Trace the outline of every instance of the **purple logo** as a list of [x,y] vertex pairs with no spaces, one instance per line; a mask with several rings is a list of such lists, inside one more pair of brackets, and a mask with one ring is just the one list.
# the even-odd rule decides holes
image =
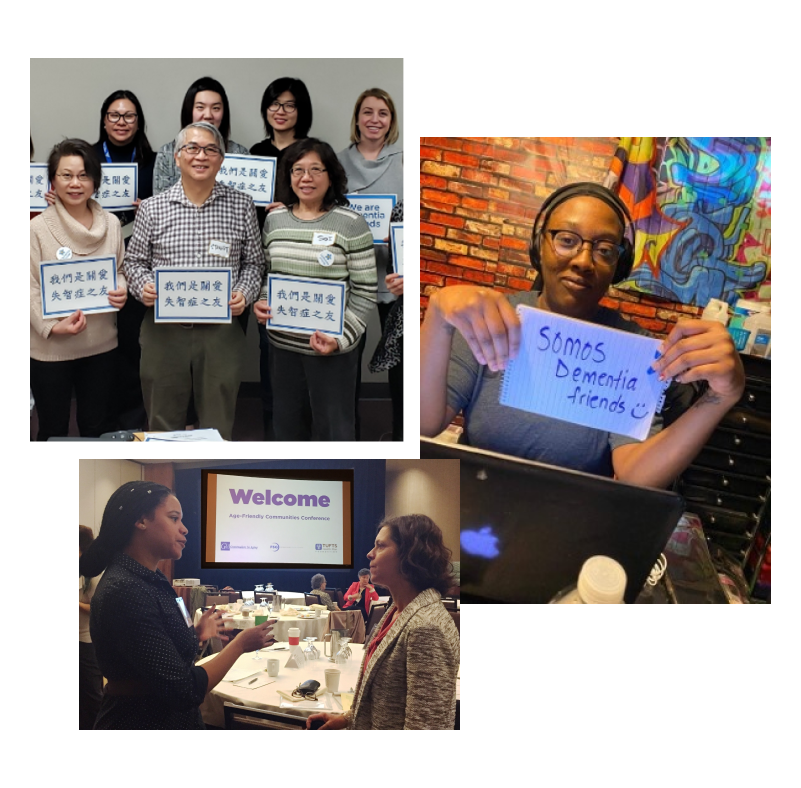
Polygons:
[[322,544],[316,544],[315,547],[315,549],[319,551],[320,550],[322,549]]
[[270,549],[274,552],[278,551],[279,550],[279,546],[278,543],[274,543],[270,545]]
[[225,551],[229,551],[230,549],[230,542],[221,542],[221,550]]

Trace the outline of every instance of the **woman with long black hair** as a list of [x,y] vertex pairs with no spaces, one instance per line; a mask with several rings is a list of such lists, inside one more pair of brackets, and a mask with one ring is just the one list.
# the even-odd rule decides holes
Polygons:
[[108,681],[94,729],[204,729],[199,707],[208,692],[223,678],[239,656],[272,643],[268,623],[241,632],[212,660],[200,667],[194,665],[199,643],[223,630],[220,615],[211,608],[194,628],[181,599],[158,567],[159,560],[180,560],[189,530],[183,525],[181,504],[169,488],[150,482],[136,481],[123,484],[111,496],[105,508],[99,535],[80,556],[80,575],[90,579],[105,570],[91,603],[90,632],[98,663]]

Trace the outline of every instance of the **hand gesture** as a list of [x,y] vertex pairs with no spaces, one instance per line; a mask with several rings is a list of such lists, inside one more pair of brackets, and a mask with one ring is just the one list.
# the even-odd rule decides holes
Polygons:
[[475,286],[448,286],[440,289],[430,300],[429,309],[434,309],[435,314],[461,333],[479,363],[487,365],[493,372],[505,369],[507,361],[515,357],[520,346],[520,322],[514,309],[504,295],[491,289]]
[[285,207],[284,203],[280,202],[273,202],[264,206],[265,210],[268,214],[275,209]]
[[109,304],[117,309],[122,309],[127,300],[127,290],[123,285],[121,287],[108,293]]
[[403,296],[403,283],[404,277],[396,273],[387,275],[386,280],[386,285],[389,292],[396,296]]
[[673,378],[679,382],[684,383],[706,380],[712,393],[725,400],[736,402],[742,394],[745,386],[745,375],[741,360],[728,331],[723,325],[715,321],[709,321],[684,319],[678,321],[661,347],[661,356],[652,366],[660,375],[660,379]]
[[327,713],[319,713],[308,716],[307,720],[307,729],[311,729],[311,725],[313,721],[318,720],[326,722],[318,729],[330,729],[334,730],[339,729],[343,729],[347,727],[347,721],[343,715],[335,715]]
[[239,317],[243,312],[246,306],[244,294],[238,291],[232,292],[232,297],[229,303],[233,317]]
[[259,323],[266,326],[266,322],[271,319],[271,312],[269,304],[266,300],[259,300],[254,303],[254,312]]
[[337,350],[338,346],[337,340],[319,331],[316,331],[311,335],[309,344],[316,352],[325,355],[331,354]]
[[144,285],[142,303],[147,307],[153,307],[156,301],[157,293],[155,283],[148,283]]
[[65,336],[68,335],[76,335],[82,332],[86,327],[86,317],[82,311],[78,310],[70,315],[59,320],[51,330],[52,334]]
[[271,634],[274,622],[267,621],[262,624],[242,631],[233,642],[238,642],[242,648],[243,652],[255,651],[273,644],[275,641]]
[[210,609],[203,613],[195,629],[199,641],[203,642],[224,632],[224,625],[222,621],[222,613],[216,610],[216,605],[213,605]]

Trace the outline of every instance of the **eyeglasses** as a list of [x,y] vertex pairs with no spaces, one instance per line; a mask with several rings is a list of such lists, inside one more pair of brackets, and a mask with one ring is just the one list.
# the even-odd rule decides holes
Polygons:
[[132,125],[137,122],[138,116],[136,113],[127,113],[123,115],[116,112],[108,112],[105,117],[112,123],[117,123],[122,119],[127,125]]
[[290,170],[292,177],[299,178],[306,174],[308,174],[311,178],[316,179],[328,170],[317,167],[313,167],[307,170],[300,167],[295,167]]
[[281,103],[276,101],[269,105],[268,110],[274,113],[279,111],[279,109],[283,109],[285,113],[290,114],[294,113],[297,109],[297,105],[293,102],[289,102]]
[[218,146],[214,145],[200,146],[194,143],[190,143],[179,148],[179,151],[184,151],[188,156],[193,157],[198,155],[202,151],[210,158],[214,158],[222,156],[222,152]]
[[76,175],[71,174],[67,173],[57,173],[56,176],[58,179],[65,183],[69,183],[76,178],[79,182],[84,183],[93,179],[87,174],[83,173]]
[[562,230],[548,230],[554,252],[559,256],[571,259],[577,256],[585,244],[590,244],[592,251],[592,261],[600,265],[611,266],[616,265],[625,247],[607,240],[598,240],[594,241],[583,238],[574,232]]

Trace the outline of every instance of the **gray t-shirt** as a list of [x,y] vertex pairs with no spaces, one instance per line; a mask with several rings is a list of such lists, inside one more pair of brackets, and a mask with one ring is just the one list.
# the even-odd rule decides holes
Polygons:
[[[503,405],[499,402],[503,372],[491,372],[488,367],[479,365],[459,331],[454,333],[448,373],[447,405],[464,414],[466,443],[483,449],[558,466],[613,477],[611,450],[628,443],[636,443],[636,439],[530,413]],[[648,335],[645,331],[613,310],[601,306],[592,323]],[[515,307],[519,304],[536,307],[539,291],[533,291],[511,295],[508,300]],[[663,421],[657,414],[651,428],[650,435],[660,432]]]

